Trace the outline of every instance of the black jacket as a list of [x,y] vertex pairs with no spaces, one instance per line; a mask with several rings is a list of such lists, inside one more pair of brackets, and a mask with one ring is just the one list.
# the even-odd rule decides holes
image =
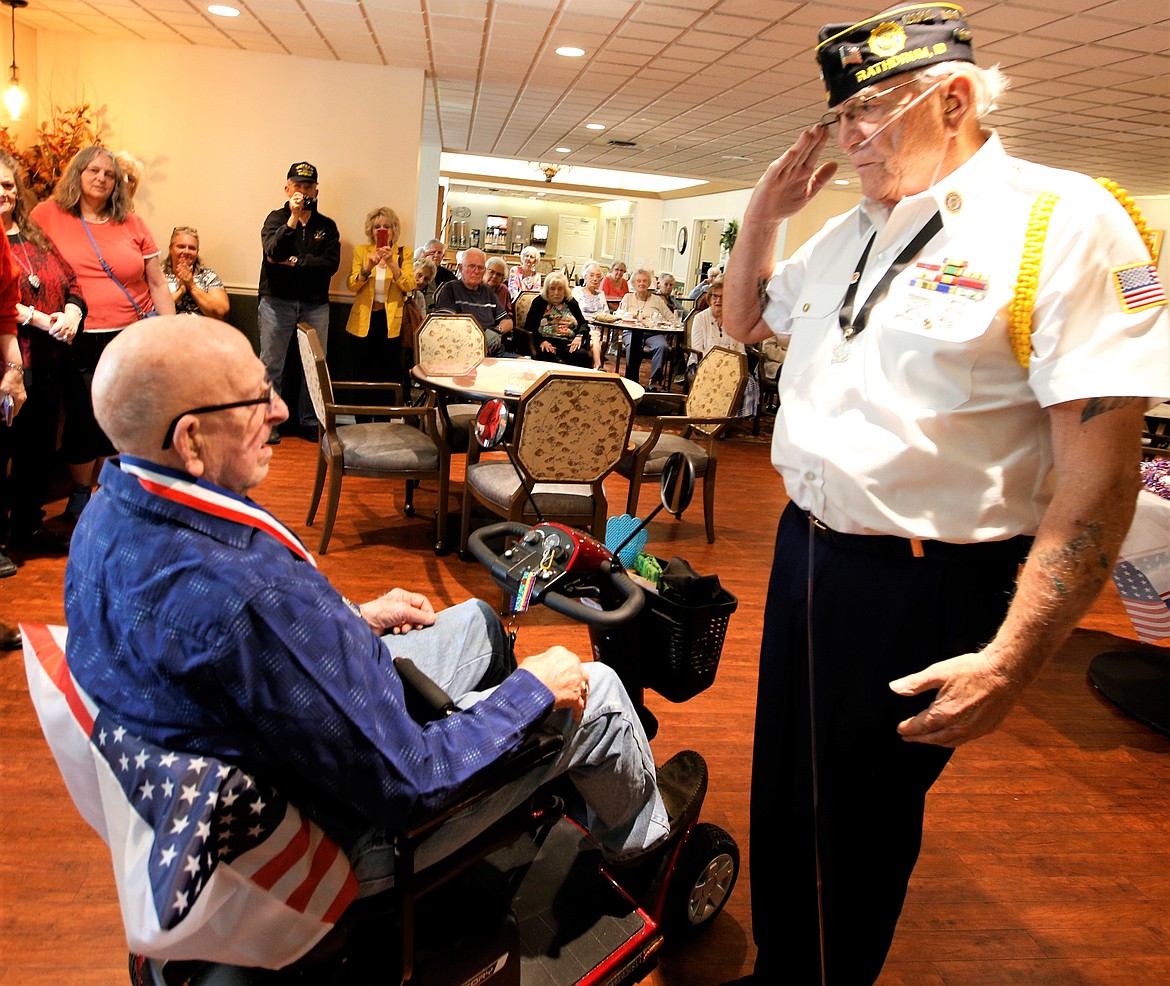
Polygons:
[[[287,203],[283,207],[270,213],[264,223],[261,234],[263,255],[259,284],[259,295],[293,300],[326,303],[329,299],[329,284],[340,263],[340,237],[335,222],[314,210],[307,224],[290,229],[287,224],[291,212]],[[294,267],[279,262],[293,256],[298,260]]]

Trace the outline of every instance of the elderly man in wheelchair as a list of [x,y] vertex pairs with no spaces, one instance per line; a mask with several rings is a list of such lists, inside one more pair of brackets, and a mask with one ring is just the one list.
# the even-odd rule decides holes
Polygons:
[[[297,537],[247,496],[265,477],[273,450],[265,441],[288,412],[243,335],[219,321],[156,318],[126,329],[104,354],[94,377],[96,417],[120,453],[105,464],[101,487],[74,534],[66,576],[67,645],[41,664],[71,723],[42,721],[78,806],[112,848],[130,944],[147,954],[274,967],[292,963],[316,944],[355,900],[394,884],[396,840],[464,794],[480,774],[511,758],[535,735],[558,737],[555,753],[522,765],[449,817],[417,846],[417,870],[451,854],[526,800],[548,779],[564,773],[579,797],[584,822],[607,861],[634,868],[657,856],[701,798],[707,777],[700,757],[681,754],[657,771],[645,734],[623,687],[611,670],[556,647],[516,663],[507,637],[491,608],[474,600],[436,614],[425,596],[397,588],[358,607],[333,590]],[[395,660],[406,657],[454,700],[439,718],[417,722]],[[64,729],[85,737],[92,755],[62,753],[53,738]],[[251,864],[244,858],[283,825],[292,835]],[[110,784],[123,791],[129,822],[117,819]],[[247,848],[229,848],[234,824],[250,838]],[[249,894],[281,898],[271,916]],[[86,796],[77,770],[102,775]],[[265,813],[284,798],[290,814],[274,821]],[[45,653],[64,642],[40,636]]]

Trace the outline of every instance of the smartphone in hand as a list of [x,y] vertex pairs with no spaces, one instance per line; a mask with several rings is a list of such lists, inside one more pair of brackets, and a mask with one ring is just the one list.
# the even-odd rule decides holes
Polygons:
[[380,249],[389,246],[389,242],[390,230],[386,228],[379,228],[375,230],[375,246]]

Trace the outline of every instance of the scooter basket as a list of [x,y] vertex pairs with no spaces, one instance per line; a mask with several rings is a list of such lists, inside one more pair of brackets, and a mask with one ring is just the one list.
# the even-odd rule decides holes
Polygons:
[[730,616],[739,604],[737,598],[721,587],[714,603],[686,604],[651,591],[645,592],[645,603],[640,613],[628,623],[613,628],[590,627],[590,636],[595,658],[616,668],[625,680],[654,690],[671,702],[682,703],[710,687],[714,681]]
[[717,598],[713,603],[696,605],[680,603],[655,593],[647,593],[641,623],[644,636],[640,652],[643,656],[644,684],[672,702],[682,703],[710,687],[714,682],[729,621],[738,604],[737,598],[722,587]]

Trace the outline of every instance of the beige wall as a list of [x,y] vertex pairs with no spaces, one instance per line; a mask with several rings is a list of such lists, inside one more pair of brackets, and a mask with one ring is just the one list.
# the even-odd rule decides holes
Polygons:
[[[342,240],[342,268],[332,286],[343,294],[354,242],[362,242],[364,217],[371,208],[385,203],[400,213],[404,245],[415,246],[423,83],[422,71],[210,48],[100,39],[43,31],[37,33],[35,70],[41,118],[51,102],[61,106],[84,100],[104,107],[111,147],[128,150],[148,165],[137,208],[164,249],[172,227],[183,224],[200,228],[202,257],[232,288],[255,289],[260,261],[259,230],[266,214],[284,202],[283,187],[289,164],[302,159],[317,165],[321,176],[321,212],[338,222]],[[420,228],[428,231],[431,217],[425,217]]]

